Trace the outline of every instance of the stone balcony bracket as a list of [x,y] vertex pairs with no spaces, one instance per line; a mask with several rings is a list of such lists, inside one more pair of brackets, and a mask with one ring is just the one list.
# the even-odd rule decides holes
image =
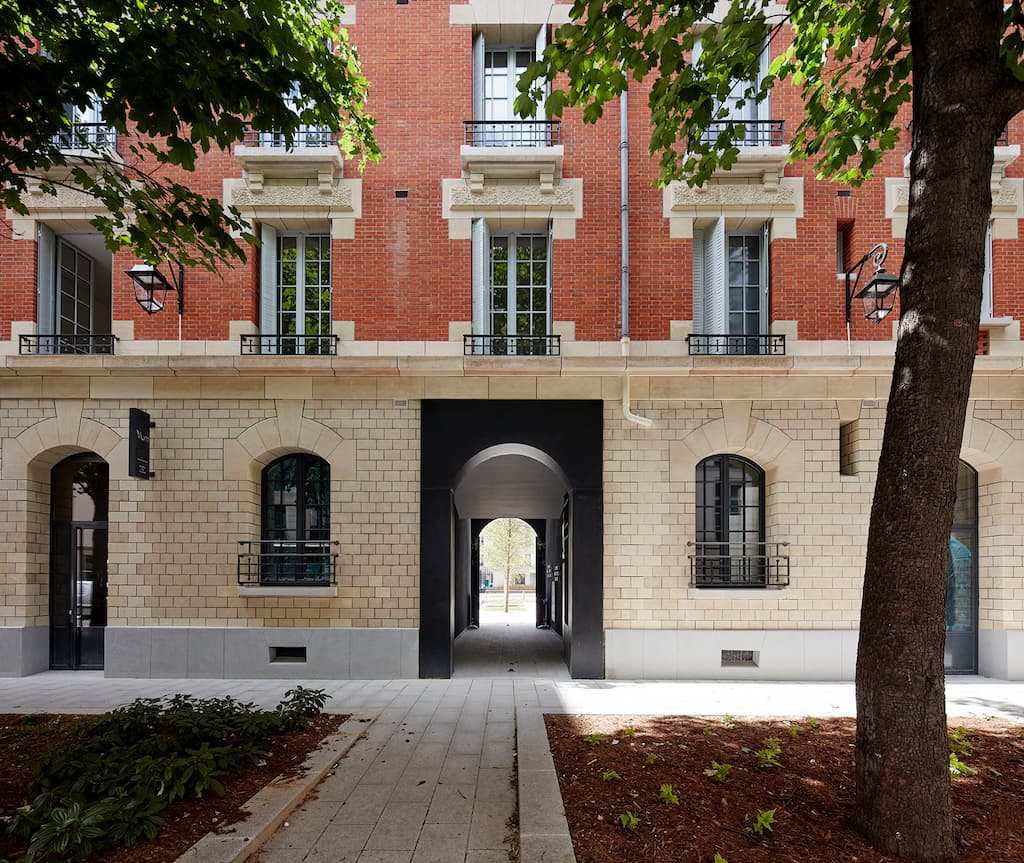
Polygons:
[[246,184],[250,192],[260,195],[264,190],[265,181],[269,179],[298,180],[315,179],[318,191],[326,196],[332,192],[336,179],[342,176],[343,157],[338,147],[300,147],[289,150],[273,147],[249,146],[237,146],[234,153],[243,169]]
[[462,174],[474,194],[482,194],[486,180],[524,179],[538,181],[542,194],[553,194],[555,184],[562,176],[564,149],[562,145],[543,147],[485,147],[462,145],[460,152]]

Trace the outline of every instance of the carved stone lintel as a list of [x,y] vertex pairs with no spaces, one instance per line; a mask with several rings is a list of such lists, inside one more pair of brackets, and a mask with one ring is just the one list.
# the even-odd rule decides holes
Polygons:
[[776,176],[776,183],[773,187],[763,183],[719,184],[709,183],[699,188],[691,188],[682,183],[672,183],[672,193],[671,210],[690,211],[696,207],[721,209],[738,206],[766,206],[792,208],[797,204],[797,195],[795,187],[790,184],[779,184]]
[[513,209],[572,210],[576,204],[574,189],[570,185],[563,182],[553,186],[550,192],[543,193],[539,184],[506,184],[484,185],[478,193],[469,184],[455,184],[451,186],[449,204],[452,210],[486,207]]
[[353,211],[352,190],[345,186],[331,187],[325,194],[319,186],[305,185],[276,185],[262,186],[262,191],[257,192],[250,186],[234,189],[231,203],[240,208],[261,207],[277,207],[293,209],[307,208],[313,210]]

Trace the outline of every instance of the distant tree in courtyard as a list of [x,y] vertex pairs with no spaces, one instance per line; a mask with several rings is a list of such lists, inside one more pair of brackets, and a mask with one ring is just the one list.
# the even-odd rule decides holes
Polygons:
[[509,611],[510,584],[514,575],[532,569],[535,564],[535,551],[536,533],[524,520],[512,518],[501,518],[490,522],[481,532],[480,554],[483,564],[492,570],[504,573],[504,613]]

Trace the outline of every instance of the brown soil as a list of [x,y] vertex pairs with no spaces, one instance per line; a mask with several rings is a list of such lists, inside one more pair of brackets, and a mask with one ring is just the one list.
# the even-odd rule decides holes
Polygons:
[[[264,765],[253,767],[241,774],[221,777],[225,790],[224,797],[209,795],[199,799],[175,802],[159,814],[166,822],[156,839],[138,844],[130,848],[118,848],[94,855],[92,859],[104,863],[170,863],[211,830],[223,831],[246,816],[242,807],[249,798],[279,775],[296,775],[299,767],[327,735],[337,730],[348,716],[323,714],[315,718],[306,730],[278,737]],[[25,804],[24,789],[31,775],[31,765],[38,757],[66,740],[78,724],[97,718],[78,716],[26,716],[0,714],[0,761],[5,767],[0,773],[0,817],[9,817],[16,808]],[[0,831],[0,859],[16,860],[27,849],[27,843]]]
[[[876,863],[892,859],[871,849],[850,823],[855,797],[853,753],[855,728],[853,719],[748,721],[671,717],[575,716],[547,715],[547,729],[578,863],[713,863],[716,852],[729,863]],[[1024,859],[1024,736],[1020,727],[976,720],[968,725],[972,750],[963,759],[978,775],[952,780],[952,794],[960,863],[1018,863]],[[778,767],[762,768],[755,752],[764,748],[768,738],[776,738],[781,749]],[[747,829],[762,811],[775,809],[773,828],[759,836]],[[712,774],[711,760],[732,766],[723,783]],[[629,812],[639,820],[634,831],[620,825],[620,815]],[[679,804],[660,800],[661,785],[669,785]],[[589,743],[584,737],[597,733],[605,735],[599,742]],[[607,771],[615,771],[621,778],[602,778]]]

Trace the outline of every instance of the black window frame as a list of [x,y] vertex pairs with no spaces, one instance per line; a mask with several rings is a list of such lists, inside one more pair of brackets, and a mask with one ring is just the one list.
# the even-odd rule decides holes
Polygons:
[[[265,585],[300,585],[321,586],[334,583],[334,556],[331,552],[330,529],[331,500],[329,463],[321,457],[307,453],[295,452],[279,457],[264,467],[261,475],[259,581]],[[274,489],[277,476],[291,460],[295,462],[295,501],[291,504],[275,503],[275,496],[281,493],[280,488]],[[318,483],[321,500],[315,504],[320,511],[319,524],[315,526],[307,524],[310,482]],[[272,516],[277,506],[295,509],[294,525],[277,526]],[[314,466],[319,472],[319,477],[310,477]]]

